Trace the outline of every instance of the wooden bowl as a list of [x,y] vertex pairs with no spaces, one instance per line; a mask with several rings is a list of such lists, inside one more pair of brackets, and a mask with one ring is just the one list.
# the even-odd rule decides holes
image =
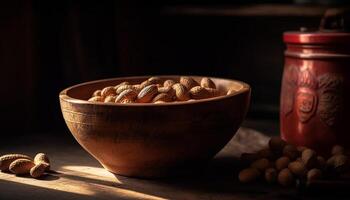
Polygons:
[[[135,84],[145,80],[149,77],[128,77],[94,81],[80,84],[70,87],[62,91],[59,96],[62,113],[67,126],[80,145],[99,161],[103,167],[115,174],[137,177],[162,177],[196,171],[208,161],[230,141],[242,122],[248,110],[250,99],[250,86],[245,83],[239,81],[217,78],[211,78],[220,90],[225,91],[231,88],[239,90],[236,94],[226,95],[213,98],[193,101],[159,104],[147,103],[123,104],[92,102],[86,101],[94,91],[107,86],[113,86],[125,81]],[[161,78],[178,80],[180,76],[160,76]],[[200,81],[202,77],[194,77],[195,80]]]

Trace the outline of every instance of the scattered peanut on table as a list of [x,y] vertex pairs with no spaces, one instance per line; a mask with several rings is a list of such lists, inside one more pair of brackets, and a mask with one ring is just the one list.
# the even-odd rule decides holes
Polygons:
[[12,162],[18,159],[28,159],[30,160],[31,158],[29,156],[21,154],[7,154],[0,157],[0,170],[3,171],[9,171],[9,167]]
[[301,183],[306,186],[313,181],[322,180],[330,180],[339,179],[349,174],[350,174],[350,162],[347,154],[343,147],[339,145],[335,145],[330,152],[331,156],[327,159],[322,156],[317,154],[317,152],[310,148],[288,144],[279,137],[274,137],[269,140],[268,147],[254,153],[243,153],[240,158],[242,162],[246,164],[247,167],[239,172],[238,178],[241,182],[245,183],[257,181],[261,176],[268,183],[274,183],[276,182],[283,186],[295,186]]
[[227,89],[227,91],[221,91],[210,78],[204,77],[198,83],[193,77],[183,76],[178,80],[166,79],[159,77],[152,77],[139,84],[132,84],[128,82],[123,82],[115,86],[109,86],[95,90],[88,101],[93,102],[118,103],[153,103],[155,104],[176,102],[191,101],[215,97],[223,95],[230,95],[238,92],[232,88]]
[[0,167],[1,171],[14,173],[14,174],[19,176],[26,175],[30,174],[32,178],[38,178],[45,174],[45,172],[49,171],[50,169],[50,161],[47,155],[43,153],[37,153],[33,160],[30,156],[29,156],[21,154],[7,154],[0,157]]

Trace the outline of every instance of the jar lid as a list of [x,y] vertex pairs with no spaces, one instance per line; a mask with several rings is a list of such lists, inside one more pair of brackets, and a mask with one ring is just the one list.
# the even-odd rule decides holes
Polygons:
[[298,31],[290,32],[285,32],[283,36],[284,42],[288,43],[307,44],[331,44],[348,45],[350,42],[350,8],[333,8],[327,10],[324,15],[320,22],[319,29],[315,31],[308,31],[307,28],[301,28],[299,32]]
[[319,31],[309,32],[301,32],[296,31],[292,32],[286,32],[283,34],[283,38],[284,42],[288,43],[305,44],[332,44],[349,45],[350,43],[350,33],[344,32],[323,32]]

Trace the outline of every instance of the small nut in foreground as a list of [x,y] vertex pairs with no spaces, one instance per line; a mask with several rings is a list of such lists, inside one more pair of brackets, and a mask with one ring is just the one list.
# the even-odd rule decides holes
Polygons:
[[31,158],[29,156],[21,154],[7,154],[0,157],[0,170],[3,171],[8,171],[9,169],[10,164],[14,161],[18,159],[26,159],[31,160]]
[[45,162],[40,162],[30,169],[30,175],[34,178],[38,178],[43,175],[49,166],[50,165]]
[[269,168],[265,170],[265,179],[268,183],[272,183],[276,182],[277,178],[277,170],[273,168]]
[[283,156],[276,160],[275,165],[277,170],[279,170],[279,171],[285,168],[287,168],[290,162],[290,158],[286,156]]
[[306,168],[310,169],[316,167],[318,163],[317,156],[316,152],[314,150],[310,149],[306,149],[302,152],[301,159],[305,165],[306,167]]
[[260,173],[257,169],[253,168],[246,168],[239,172],[238,179],[239,177],[240,182],[246,183],[254,181],[259,177]]
[[293,184],[294,184],[294,179],[293,175],[289,169],[288,168],[284,168],[286,169],[281,170],[279,174],[278,175],[278,181],[281,185],[285,186],[289,186]]
[[310,170],[307,173],[307,180],[310,181],[318,180],[322,178],[322,171],[320,169],[314,168]]
[[347,171],[349,168],[349,161],[347,156],[343,155],[335,155],[334,158],[334,165],[333,165],[336,171],[341,173]]
[[288,165],[288,169],[294,174],[300,177],[304,176],[306,172],[306,168],[303,162],[299,161],[294,161],[292,162]]
[[347,166],[348,164],[348,160],[347,156],[339,154],[338,155],[334,155],[331,157],[326,161],[326,165],[329,167],[331,167],[335,169],[336,168],[343,168]]
[[41,163],[46,163],[46,170],[49,170],[50,168],[50,161],[48,156],[44,153],[38,153],[34,158],[34,163],[37,165]]
[[329,160],[326,161],[326,165],[329,167],[334,167],[335,159],[336,155],[333,156],[327,159]]
[[29,173],[31,168],[35,166],[34,162],[32,160],[26,159],[21,158],[14,161],[10,164],[9,169],[11,172],[17,175],[22,175],[27,174]]

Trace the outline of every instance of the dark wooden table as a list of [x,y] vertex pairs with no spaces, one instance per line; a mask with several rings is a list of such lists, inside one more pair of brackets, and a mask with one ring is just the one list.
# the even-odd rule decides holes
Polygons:
[[0,199],[8,200],[11,199],[48,199],[52,200],[73,199],[205,199],[296,199],[305,198],[310,199],[310,196],[305,197],[295,189],[284,188],[276,185],[268,185],[263,183],[249,184],[242,184],[237,181],[237,172],[240,167],[240,164],[237,159],[241,152],[252,151],[262,148],[268,140],[268,136],[254,130],[245,128],[241,128],[236,135],[224,149],[217,155],[200,176],[196,176],[183,178],[156,180],[146,180],[131,178],[120,176],[115,176],[102,168],[100,164],[79,146],[68,133],[62,133],[62,135],[38,135],[35,137],[28,137],[24,136],[15,141],[5,144],[0,147],[0,154],[12,153],[15,152],[33,155],[38,152],[44,152],[48,154],[52,161],[52,167],[56,172],[47,175],[40,179],[34,179],[27,177],[17,177],[11,174],[4,173],[0,173]]

